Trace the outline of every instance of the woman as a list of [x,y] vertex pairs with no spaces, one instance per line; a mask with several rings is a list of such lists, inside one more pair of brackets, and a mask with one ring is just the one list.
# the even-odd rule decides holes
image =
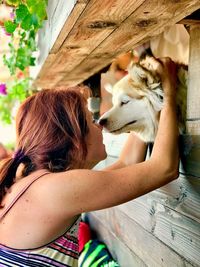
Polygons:
[[100,126],[93,123],[91,115],[86,107],[86,102],[76,90],[44,90],[29,98],[21,105],[16,119],[17,139],[17,150],[14,156],[1,163],[0,176],[1,189],[0,194],[0,266],[77,266],[78,251],[77,236],[77,230],[81,213],[111,207],[131,200],[161,186],[178,177],[178,149],[177,145],[178,133],[175,106],[175,96],[176,68],[174,63],[168,59],[164,59],[158,68],[165,92],[164,106],[160,116],[160,123],[151,158],[145,162],[146,145],[134,135],[130,134],[118,161],[114,164],[102,171],[91,170],[98,162],[106,158],[105,148],[102,141],[102,130]]

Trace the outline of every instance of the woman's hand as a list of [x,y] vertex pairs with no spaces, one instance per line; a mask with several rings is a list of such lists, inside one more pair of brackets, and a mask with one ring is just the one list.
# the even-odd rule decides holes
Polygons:
[[159,59],[159,63],[158,65],[157,72],[159,75],[161,79],[163,88],[165,95],[166,98],[170,97],[171,98],[176,99],[176,92],[177,74],[177,65],[171,59],[167,57],[168,58],[163,58]]

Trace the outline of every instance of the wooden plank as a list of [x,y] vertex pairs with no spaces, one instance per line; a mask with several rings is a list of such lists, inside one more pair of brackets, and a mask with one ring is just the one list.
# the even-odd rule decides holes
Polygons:
[[178,213],[191,219],[199,223],[200,223],[200,214],[199,210],[200,202],[200,179],[196,179],[195,177],[192,177],[180,175],[178,179],[148,194],[147,197],[151,197],[153,199],[166,207],[178,212]]
[[[48,57],[49,53],[53,46],[65,22],[68,18],[76,2],[76,0],[68,0],[66,4],[66,0],[52,0],[48,2],[47,10],[48,20],[44,22],[43,28],[38,32],[38,41],[39,53],[40,53],[37,60],[37,66],[33,67],[30,68],[31,75],[34,79],[42,69],[42,73],[38,75],[44,75],[45,77],[46,72],[43,72],[43,68],[45,67],[48,74],[48,69],[52,68],[51,67],[51,63],[50,65],[46,64],[51,60],[48,58],[47,63],[45,61]],[[47,83],[43,85],[45,86],[44,87],[48,88],[48,83]]]
[[200,24],[200,20],[190,19],[184,19],[180,21],[179,20],[178,24],[191,25],[195,25]]
[[[182,135],[180,138],[181,161],[180,168],[180,173],[190,176],[193,176],[197,178],[200,178],[200,167],[199,163],[200,153],[200,131],[198,135]],[[128,136],[128,134],[113,135],[114,134],[107,133],[103,133],[103,138],[107,153],[109,157],[110,158],[104,161],[98,166],[105,167],[113,162],[117,159],[124,144]],[[197,126],[199,131],[200,129],[198,126],[199,126],[199,122]]]
[[[199,210],[200,202],[200,179],[192,177],[180,175],[178,179],[152,192],[123,205],[116,207],[116,209],[122,211],[139,225],[141,225],[145,230],[154,235],[179,254],[184,256],[188,250],[186,259],[197,266],[198,260],[200,263],[200,254],[197,252],[200,251],[200,214]],[[106,210],[104,215],[100,212],[94,214],[107,225],[113,216],[113,214],[109,215]],[[134,228],[132,228],[131,236],[135,234]],[[115,218],[115,222],[119,219]],[[101,229],[97,230],[101,232]]]
[[[178,212],[178,213],[188,217],[200,223],[200,214],[199,210],[200,202],[200,180],[195,177],[191,176],[187,176],[180,174],[179,178],[176,180],[156,190],[151,193],[147,194],[147,196],[165,206]],[[102,169],[116,161],[116,158],[109,157],[104,161],[103,161],[95,167],[96,171]],[[131,204],[134,208],[134,202],[138,205],[138,201],[144,197],[140,197]],[[137,209],[141,211],[142,215],[144,211],[142,207]],[[141,221],[137,223],[143,224]],[[149,213],[151,208],[148,208]],[[146,197],[143,198],[146,200]]]
[[[190,122],[190,131],[191,135],[182,135],[180,140],[181,158],[181,165],[180,172],[185,174],[186,175],[193,176],[197,178],[200,178],[200,166],[199,162],[200,156],[200,121],[198,122]],[[198,135],[192,133],[196,133],[199,132]]]
[[[44,85],[48,83],[48,87],[57,86],[65,86],[79,83],[98,71],[111,62],[113,58],[122,52],[126,51],[131,48],[157,34],[164,30],[165,27],[173,24],[200,7],[199,0],[183,0],[173,3],[170,1],[141,1],[127,1],[125,6],[123,0],[107,0],[97,1],[91,0],[76,22],[73,28],[63,44],[56,54],[56,60],[51,61],[51,65],[44,65],[42,72],[37,81],[38,84],[43,83]],[[58,82],[53,80],[59,72],[63,78]],[[49,73],[48,80],[45,76]],[[155,19],[159,16],[159,19]]]
[[[57,53],[63,44],[65,40],[68,36],[70,32],[74,26],[81,14],[85,8],[89,1],[90,0],[77,0],[75,6],[74,6],[72,11],[71,11],[70,15],[67,20],[63,21],[65,22],[59,35],[54,44],[54,45],[51,50],[50,53]],[[54,19],[54,23],[56,24],[56,19]],[[68,7],[68,2],[67,5]],[[66,6],[66,3],[65,4]],[[56,26],[57,28],[57,25]]]
[[139,7],[114,31],[98,46],[94,49],[90,55],[86,56],[84,60],[76,68],[75,64],[72,72],[67,72],[65,77],[57,84],[62,85],[76,84],[77,78],[84,80],[110,63],[112,59],[121,53],[129,50],[157,35],[163,31],[165,27],[170,26],[174,24],[200,7],[200,2],[195,0],[191,1],[180,1],[172,6],[172,1],[167,1],[147,0]]
[[195,176],[200,178],[200,166],[199,162],[200,156],[200,104],[199,106],[200,98],[200,81],[199,77],[200,69],[200,25],[192,25],[190,28],[190,46],[189,67],[188,71],[189,75],[188,81],[187,100],[187,119],[186,123],[187,129],[187,135],[182,136],[182,168],[185,174]]
[[[48,76],[54,77],[56,72],[57,73],[61,72],[66,74],[71,71],[86,57],[108,36],[117,28],[119,24],[137,8],[145,0],[134,1],[130,0],[126,1],[126,6],[123,0],[108,0],[101,1],[91,0],[82,13],[77,22],[69,34],[67,38],[60,49],[57,54],[56,60],[52,62],[51,70],[53,71]],[[47,77],[43,75],[43,79],[47,79]],[[51,80],[52,84],[55,85],[55,83]],[[41,81],[41,75],[40,78]]]
[[[120,265],[120,266],[127,267],[133,266],[137,267],[144,267],[148,266],[143,262],[143,260],[139,258],[136,254],[119,239],[117,237],[112,231],[111,233],[100,220],[94,216],[86,216],[86,218],[92,230],[95,230],[95,235],[97,239],[105,243],[107,246],[112,256]],[[97,230],[99,229],[100,231]]]
[[180,21],[178,22],[182,24],[189,25],[200,24],[200,9],[196,11],[182,20]]
[[[189,82],[187,94],[187,119],[195,119],[199,121],[200,123],[200,104],[199,106],[200,98],[200,81],[199,77],[200,69],[200,25],[192,25],[190,28],[190,48],[189,67],[188,71],[189,75]],[[189,134],[190,133],[190,129],[188,129]],[[197,133],[192,133],[195,134]]]
[[[106,227],[108,231],[115,235],[121,241],[140,258],[142,259],[147,266],[162,267],[169,267],[173,266],[180,267],[186,266],[183,264],[190,264],[187,260],[180,256],[172,250],[162,242],[142,227],[126,214],[120,210],[116,207],[117,208],[108,209],[96,212],[90,213],[89,215],[91,219],[90,221],[93,229],[97,231],[99,235],[103,236],[102,227],[97,225],[99,220]],[[120,266],[124,266],[125,262],[126,261],[122,261]],[[194,263],[192,261],[192,266],[199,266]],[[108,240],[108,235],[105,239],[106,243]],[[118,250],[114,252],[117,254]],[[134,266],[133,264],[128,266]],[[147,222],[144,223],[147,224]]]

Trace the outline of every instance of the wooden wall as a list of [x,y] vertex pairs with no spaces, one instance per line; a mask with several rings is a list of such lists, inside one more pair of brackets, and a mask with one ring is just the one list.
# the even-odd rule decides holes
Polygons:
[[[119,262],[121,267],[141,267],[145,266],[154,267],[183,267],[200,266],[200,25],[194,25],[190,27],[190,52],[189,75],[189,82],[187,106],[187,126],[188,134],[182,137],[182,158],[180,166],[180,175],[178,179],[161,188],[125,204],[112,208],[87,214],[88,219],[92,228],[97,234],[98,238],[107,244],[114,258]],[[98,165],[97,169],[106,166],[116,160],[127,135],[113,136],[105,133],[105,140],[109,157]]]

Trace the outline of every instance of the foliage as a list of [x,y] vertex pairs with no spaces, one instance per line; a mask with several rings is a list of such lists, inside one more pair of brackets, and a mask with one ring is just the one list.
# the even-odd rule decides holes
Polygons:
[[23,101],[23,100],[34,92],[34,90],[31,86],[31,79],[32,78],[28,77],[21,80],[16,80],[8,85],[6,90],[7,94],[1,95],[0,96],[0,120],[8,124],[11,124],[13,117],[13,108],[19,103]]
[[[42,26],[44,20],[47,19],[46,7],[48,0],[6,0],[6,3],[13,6],[13,19],[4,22],[5,33],[10,36],[9,48],[10,52],[8,56],[4,55],[3,60],[4,63],[8,68],[13,81],[12,83],[6,85],[7,89],[7,95],[0,93],[0,119],[7,123],[11,123],[12,113],[12,109],[16,102],[20,102],[24,100],[27,96],[31,95],[35,89],[32,88],[31,78],[27,77],[28,68],[31,66],[35,66],[36,57],[34,56],[34,52],[37,51],[36,39],[36,35],[38,31]],[[19,72],[21,73],[21,78],[18,77]]]

